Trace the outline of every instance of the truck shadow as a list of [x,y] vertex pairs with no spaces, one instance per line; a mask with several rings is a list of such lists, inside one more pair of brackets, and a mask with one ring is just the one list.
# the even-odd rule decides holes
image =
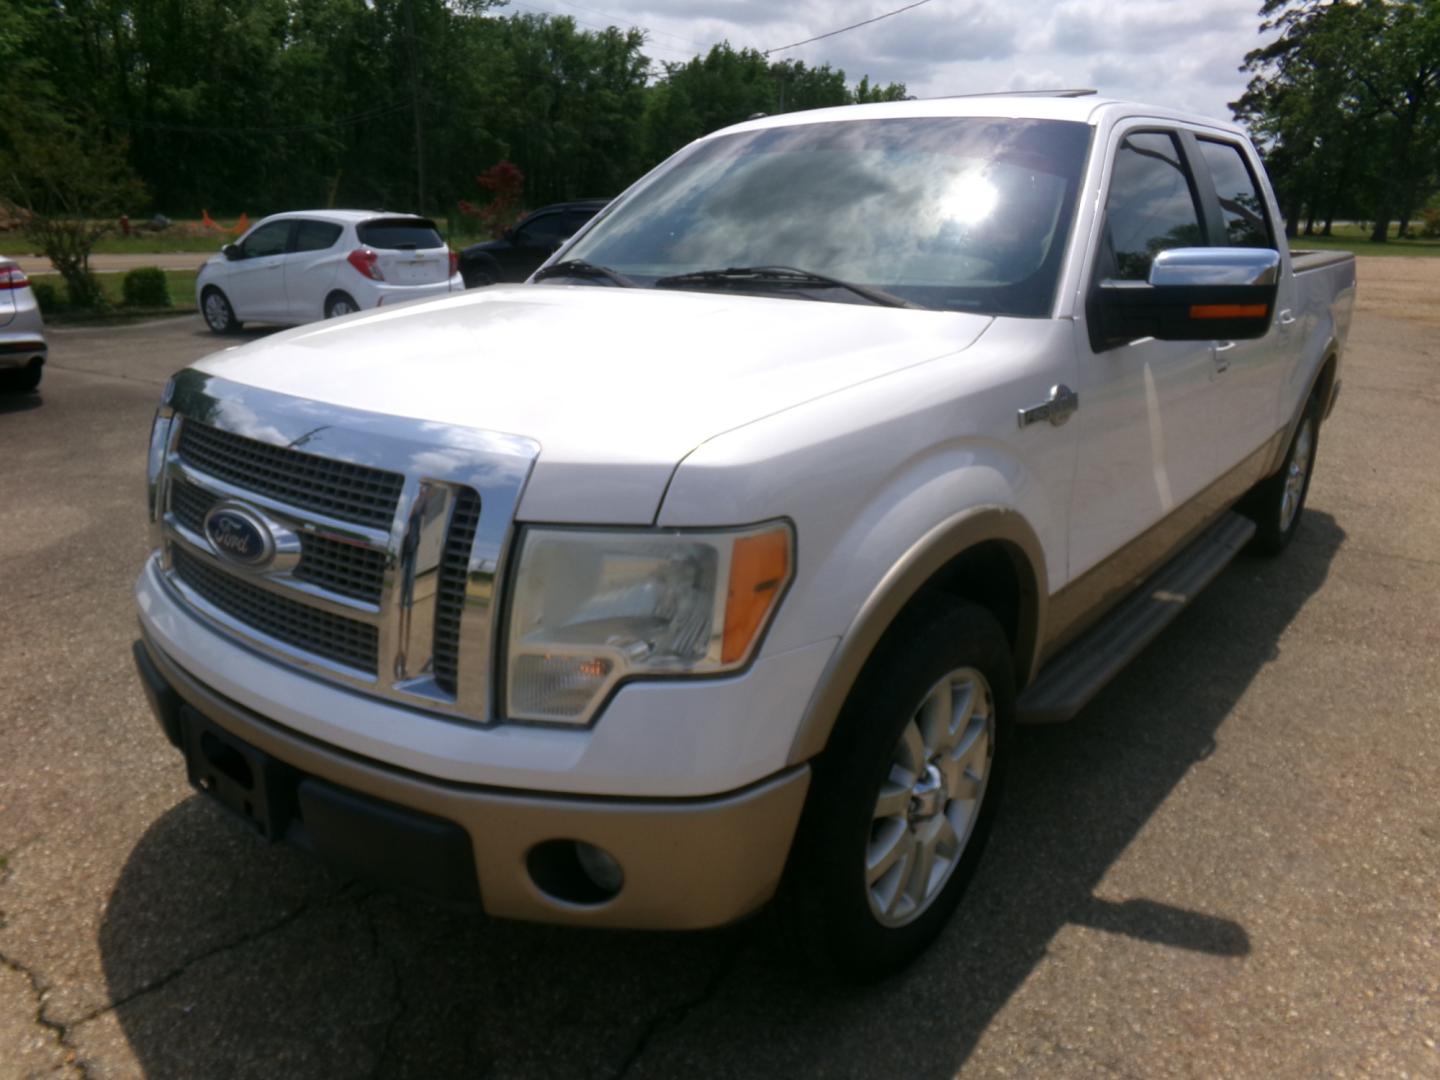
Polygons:
[[[1323,581],[1346,535],[1332,517],[1312,510],[1287,556],[1274,562],[1242,556],[1070,726],[1022,730],[1002,817],[980,872],[946,933],[910,970],[881,984],[862,988],[822,985],[793,972],[768,949],[765,918],[717,932],[677,935],[577,931],[497,922],[338,880],[288,849],[259,847],[242,829],[196,798],[185,801],[155,821],[131,854],[107,907],[99,946],[115,1014],[147,1076],[512,1076],[519,1077],[885,1075],[951,1077],[1063,928],[1076,924],[1241,965],[1252,948],[1247,931],[1221,911],[1196,911],[1152,898],[1103,899],[1094,890],[1186,774],[1213,753],[1221,726],[1260,669],[1277,654],[1282,632]],[[1070,989],[1082,997],[1102,990],[1087,984]]]

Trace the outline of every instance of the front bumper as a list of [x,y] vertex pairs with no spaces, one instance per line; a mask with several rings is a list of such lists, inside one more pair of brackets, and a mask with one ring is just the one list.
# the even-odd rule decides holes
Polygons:
[[[219,729],[217,735],[266,760],[265,783],[253,782],[269,810],[268,834],[311,850],[348,870],[391,886],[462,900],[478,898],[486,912],[494,916],[578,925],[656,929],[696,929],[722,925],[751,913],[770,899],[782,873],[809,784],[809,766],[789,769],[744,789],[714,797],[678,800],[566,797],[515,792],[432,780],[339,750],[283,728],[195,681],[146,638],[135,645],[136,664],[159,722],[173,745],[199,745],[199,729]],[[595,902],[568,887],[550,854],[577,840],[607,852],[619,866],[624,882],[612,896]]]

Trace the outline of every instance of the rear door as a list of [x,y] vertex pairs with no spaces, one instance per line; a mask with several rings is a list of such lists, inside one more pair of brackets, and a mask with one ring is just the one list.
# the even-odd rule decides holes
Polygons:
[[285,321],[288,316],[284,271],[284,262],[294,221],[290,218],[260,224],[238,244],[243,257],[226,263],[227,272],[222,288],[228,297],[237,318],[243,320]]
[[324,313],[324,302],[335,281],[338,269],[346,254],[339,245],[344,227],[338,223],[302,218],[297,222],[291,251],[284,260],[284,277],[289,317],[296,322],[306,322],[322,318]]
[[[1295,279],[1288,266],[1283,264],[1273,324],[1264,338],[1244,341],[1217,341],[1215,366],[1219,397],[1216,425],[1220,472],[1235,466],[1261,446],[1281,426],[1280,401],[1285,374],[1285,359],[1295,347]],[[1195,141],[1212,189],[1216,207],[1211,240],[1217,245],[1278,250],[1273,220],[1253,163],[1240,141],[1200,133]]]
[[388,285],[430,285],[446,282],[449,277],[449,250],[433,222],[419,217],[385,217],[362,222],[357,227],[357,236],[362,245],[375,251],[378,257],[377,264]]

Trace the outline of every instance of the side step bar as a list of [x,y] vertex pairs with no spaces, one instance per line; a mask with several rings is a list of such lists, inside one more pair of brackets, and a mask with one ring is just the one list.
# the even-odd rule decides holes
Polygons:
[[1231,511],[1217,521],[1076,642],[1067,647],[1022,694],[1018,702],[1018,720],[1023,723],[1055,723],[1069,720],[1180,613],[1183,608],[1228,565],[1255,532],[1255,523]]

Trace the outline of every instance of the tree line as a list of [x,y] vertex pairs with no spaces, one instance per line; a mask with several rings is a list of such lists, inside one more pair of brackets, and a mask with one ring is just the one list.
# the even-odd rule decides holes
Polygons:
[[1385,242],[1393,223],[1404,237],[1423,215],[1426,234],[1440,235],[1440,206],[1433,203],[1440,190],[1440,0],[1266,0],[1260,10],[1263,33],[1279,31],[1273,42],[1248,54],[1243,68],[1253,75],[1244,95],[1230,107],[1238,120],[1247,125],[1261,144],[1291,236],[1301,230],[1329,235],[1335,219],[1362,220],[1372,225],[1371,240]]
[[0,94],[0,193],[25,206],[72,213],[155,210],[189,217],[205,210],[258,214],[307,205],[379,206],[446,214],[462,199],[482,200],[475,175],[504,160],[519,166],[529,206],[572,197],[609,197],[690,139],[752,115],[906,96],[904,85],[848,84],[844,71],[770,58],[723,43],[685,62],[656,61],[642,29],[584,28],[571,18],[504,12],[495,0],[6,0],[0,7],[0,71],[7,72]]

